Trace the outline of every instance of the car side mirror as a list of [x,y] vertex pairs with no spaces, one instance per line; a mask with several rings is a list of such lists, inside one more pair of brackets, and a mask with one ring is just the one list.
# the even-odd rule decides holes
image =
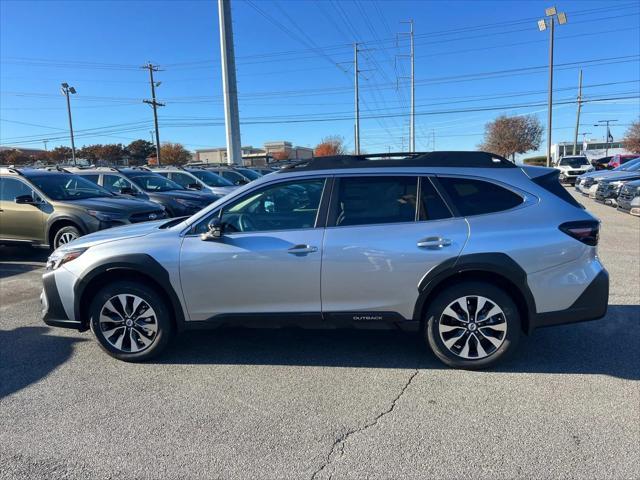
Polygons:
[[245,185],[249,183],[249,181],[244,179],[239,179],[234,182],[234,184],[238,186]]
[[120,193],[124,195],[136,195],[137,192],[132,188],[130,187],[124,187],[120,188]]
[[28,194],[24,195],[20,195],[15,197],[15,203],[18,204],[30,204],[34,205],[39,203],[32,195]]
[[196,190],[202,190],[202,185],[201,185],[198,183],[192,183],[187,185],[187,189]]
[[206,241],[218,240],[223,236],[224,232],[224,225],[219,218],[213,218],[209,223],[207,227],[208,228],[207,232],[201,234],[200,236],[201,240]]

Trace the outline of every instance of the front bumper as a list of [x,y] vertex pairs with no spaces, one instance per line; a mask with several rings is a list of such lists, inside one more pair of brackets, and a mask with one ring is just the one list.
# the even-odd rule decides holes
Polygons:
[[83,331],[87,329],[80,321],[70,319],[65,310],[56,284],[54,272],[46,272],[43,276],[43,289],[40,297],[42,312],[42,319],[46,325],[57,327],[69,328]]
[[619,210],[632,214],[630,215],[640,216],[640,196],[630,197],[626,195],[619,195],[617,205],[618,210]]
[[609,292],[609,276],[607,271],[603,268],[571,306],[565,310],[540,313],[535,314],[530,324],[530,330],[537,328],[574,323],[598,319],[604,317],[607,311]]

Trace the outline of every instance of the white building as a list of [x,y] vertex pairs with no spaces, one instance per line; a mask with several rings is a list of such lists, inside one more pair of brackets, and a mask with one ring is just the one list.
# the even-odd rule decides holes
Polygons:
[[[591,139],[584,142],[578,141],[576,155],[584,155],[590,160],[618,154],[626,154],[630,153],[623,147],[623,143],[619,141],[606,143],[600,140]],[[560,142],[552,145],[551,154],[554,163],[562,157],[573,155],[573,142]]]

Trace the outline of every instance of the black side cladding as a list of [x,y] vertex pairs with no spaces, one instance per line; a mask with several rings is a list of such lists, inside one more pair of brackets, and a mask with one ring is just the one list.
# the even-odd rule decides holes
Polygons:
[[560,171],[555,170],[546,174],[533,178],[532,181],[546,190],[568,203],[581,209],[585,209],[585,207],[574,199],[572,195],[560,184],[559,177]]

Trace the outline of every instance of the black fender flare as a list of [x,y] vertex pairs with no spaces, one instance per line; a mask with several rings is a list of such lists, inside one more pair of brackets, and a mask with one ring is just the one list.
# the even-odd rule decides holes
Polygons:
[[499,252],[490,252],[464,255],[444,261],[428,272],[421,280],[418,286],[419,295],[414,309],[413,320],[421,321],[424,307],[430,296],[442,283],[455,276],[466,273],[488,273],[502,277],[516,288],[524,301],[524,308],[528,318],[524,319],[527,323],[527,331],[531,332],[532,324],[537,312],[535,300],[527,282],[527,275],[520,265],[505,253]]
[[60,214],[56,215],[54,214],[47,219],[45,229],[45,238],[48,243],[51,230],[54,225],[60,221],[70,222],[77,226],[83,236],[89,233],[88,229],[82,220],[77,217],[72,216],[67,214]]
[[148,254],[126,254],[112,257],[94,265],[92,269],[84,274],[74,287],[74,316],[76,320],[80,320],[85,328],[88,319],[82,317],[82,306],[81,302],[86,289],[96,277],[111,271],[122,270],[128,270],[140,275],[147,277],[160,287],[166,295],[175,316],[175,321],[178,331],[183,331],[185,323],[185,315],[179,298],[171,283],[168,271],[156,260]]

